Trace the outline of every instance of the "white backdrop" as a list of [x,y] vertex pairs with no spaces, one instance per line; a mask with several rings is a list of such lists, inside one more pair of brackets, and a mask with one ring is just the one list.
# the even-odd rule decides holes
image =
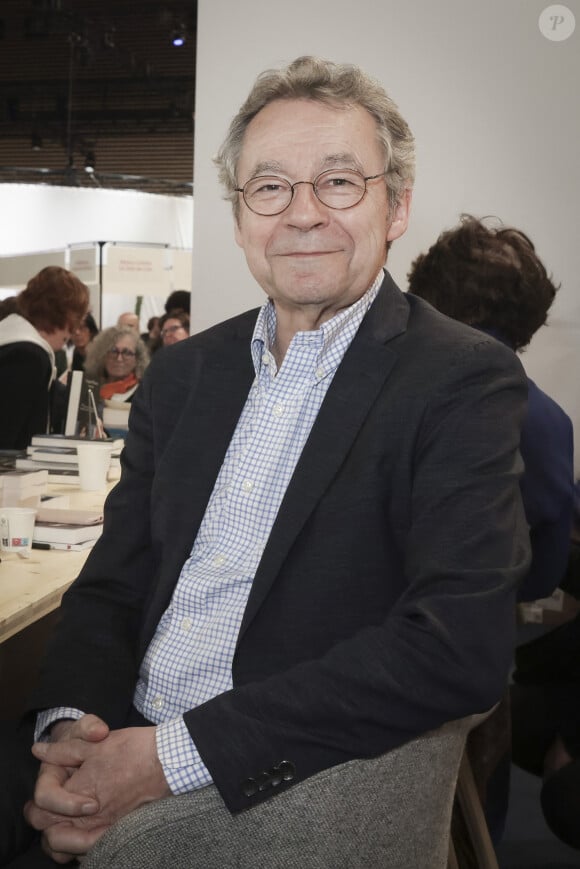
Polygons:
[[388,266],[403,289],[411,260],[432,243],[443,228],[455,225],[462,210],[479,216],[495,215],[529,233],[548,269],[562,285],[546,328],[540,330],[522,359],[529,374],[567,410],[580,433],[580,390],[576,384],[580,361],[580,250],[577,212],[580,190],[577,150],[580,137],[580,0],[568,0],[566,5],[576,16],[577,28],[569,39],[555,43],[541,34],[537,19],[549,4],[540,0],[486,0],[486,4],[463,0],[444,0],[431,4],[421,0],[357,0],[294,0],[287,2],[200,0],[198,17],[193,284],[193,311],[196,328],[204,327],[262,301],[262,294],[254,283],[233,240],[230,207],[223,202],[212,161],[228,125],[260,70],[285,63],[304,53],[316,53],[334,60],[358,63],[382,81],[413,129],[418,147],[418,172],[410,229],[392,249]]
[[[135,296],[143,296],[141,311],[141,328],[145,330],[148,317],[163,313],[163,303],[172,289],[191,289],[191,250],[193,230],[193,198],[156,195],[141,192],[3,183],[0,187],[0,213],[3,219],[0,235],[0,299],[22,288],[30,277],[45,266],[56,264],[71,268],[90,288],[93,313],[103,326],[112,325],[123,311],[135,309]],[[103,250],[114,258],[117,252],[131,259],[124,271],[104,265],[102,311],[95,266],[98,261],[98,241],[106,243]],[[161,260],[155,270],[149,261],[152,257]],[[137,264],[145,256],[147,268],[138,269]],[[122,273],[122,286],[116,278],[117,272]]]
[[191,247],[193,228],[193,197],[174,197],[129,191],[19,184],[0,184],[0,213],[2,217],[2,230],[0,234],[0,255],[27,253],[65,247],[77,243],[99,241],[133,242],[155,244],[165,244],[176,247]]

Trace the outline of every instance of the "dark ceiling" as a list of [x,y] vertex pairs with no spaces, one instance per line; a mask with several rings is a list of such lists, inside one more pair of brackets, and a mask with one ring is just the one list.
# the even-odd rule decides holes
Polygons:
[[[133,183],[115,183],[107,176],[130,175],[167,181],[168,185],[192,182],[196,0],[138,0],[0,0],[0,180],[33,180],[35,174],[45,183],[98,184],[102,186],[140,186]],[[95,173],[85,173],[85,164],[95,161]],[[181,35],[185,43],[177,48],[172,40]]]

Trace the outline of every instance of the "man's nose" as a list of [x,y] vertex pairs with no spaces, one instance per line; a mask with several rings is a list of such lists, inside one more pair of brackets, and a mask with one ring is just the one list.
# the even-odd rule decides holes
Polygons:
[[320,224],[326,222],[328,218],[328,209],[318,198],[315,193],[313,182],[305,181],[301,181],[294,184],[294,193],[290,204],[286,210],[287,218],[289,223],[302,229],[307,229]]

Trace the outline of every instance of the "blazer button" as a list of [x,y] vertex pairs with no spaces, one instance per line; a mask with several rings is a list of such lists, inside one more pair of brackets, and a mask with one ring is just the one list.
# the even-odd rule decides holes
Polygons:
[[295,778],[296,770],[294,764],[289,761],[285,760],[277,764],[276,771],[281,774],[283,781],[291,781]]
[[269,771],[270,775],[270,783],[272,787],[277,787],[283,781],[282,774],[277,767],[274,767]]
[[270,785],[271,781],[270,773],[264,771],[258,776],[257,780],[258,790],[261,792],[265,791]]
[[254,778],[249,778],[243,782],[242,789],[243,794],[247,797],[252,797],[257,793],[258,789],[258,784]]

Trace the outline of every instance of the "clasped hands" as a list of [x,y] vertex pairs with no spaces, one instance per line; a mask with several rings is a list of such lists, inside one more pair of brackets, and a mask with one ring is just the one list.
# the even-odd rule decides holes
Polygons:
[[41,763],[33,799],[25,805],[24,814],[29,824],[42,833],[43,850],[58,863],[66,863],[76,857],[84,855],[113,823],[141,805],[171,795],[156,751],[155,727],[136,727],[110,731],[105,722],[93,715],[86,715],[77,721],[61,721],[54,725],[50,742],[36,743],[31,750]]

